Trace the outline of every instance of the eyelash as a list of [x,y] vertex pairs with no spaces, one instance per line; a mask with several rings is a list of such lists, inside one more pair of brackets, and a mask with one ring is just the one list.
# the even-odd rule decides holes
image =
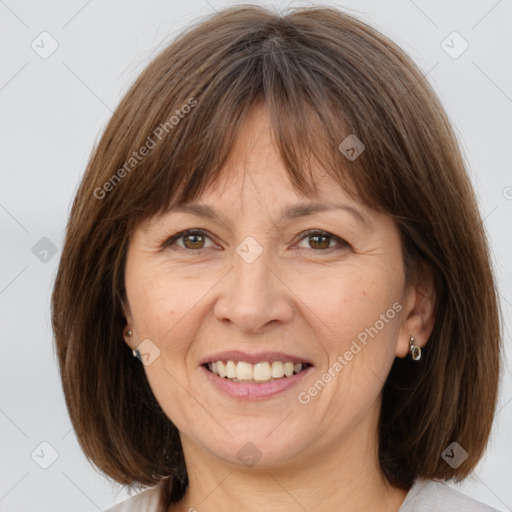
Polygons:
[[[329,252],[333,249],[338,249],[349,248],[351,247],[349,243],[333,234],[322,230],[308,230],[304,232],[298,242],[300,242],[309,236],[314,235],[327,237],[338,243],[338,247],[329,247],[326,249],[310,249],[316,252]],[[200,235],[211,239],[205,231],[198,229],[188,229],[180,232],[172,236],[163,244],[163,248],[167,248],[174,245],[176,241],[190,235]],[[202,250],[210,249],[211,248],[189,249],[185,247],[175,246],[180,250],[191,252],[198,252]]]

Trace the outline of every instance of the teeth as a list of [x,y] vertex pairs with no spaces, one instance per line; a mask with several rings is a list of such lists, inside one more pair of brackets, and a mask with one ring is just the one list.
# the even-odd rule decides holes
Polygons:
[[260,381],[268,381],[271,377],[271,368],[269,362],[264,362],[262,363],[258,363],[254,365],[252,373],[253,373],[253,380]]
[[217,372],[220,377],[226,377],[225,365],[222,361],[218,361],[216,364],[217,368]]
[[[239,361],[236,367],[236,378],[239,380],[251,380],[253,377],[253,365],[249,363],[241,361]],[[229,360],[228,365],[230,361]]]
[[285,364],[284,362],[284,374],[288,377],[292,376],[294,371],[294,364],[290,362],[286,362]]
[[228,378],[236,378],[237,376],[237,368],[234,362],[232,361],[228,361],[225,367],[225,371],[227,379]]
[[274,361],[272,364],[271,373],[271,377],[274,378],[280,378],[284,376],[284,366],[282,362],[280,361]]
[[295,374],[300,373],[305,367],[303,363],[284,362],[280,361],[266,362],[261,362],[254,364],[243,361],[234,362],[233,360],[228,360],[227,362],[219,361],[209,363],[208,367],[214,374],[234,380],[239,381],[247,381],[266,382],[285,377],[290,377]]

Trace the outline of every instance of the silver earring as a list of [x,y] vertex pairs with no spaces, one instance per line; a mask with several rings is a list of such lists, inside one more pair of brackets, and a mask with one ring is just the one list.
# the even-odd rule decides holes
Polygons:
[[[133,356],[137,358],[141,361],[142,361],[141,355],[139,350],[133,349],[132,352]],[[132,330],[128,330],[126,333],[127,336],[131,339],[133,333]]]
[[415,340],[415,338],[411,336],[409,342],[409,351],[411,355],[411,358],[415,361],[417,361],[421,359],[421,348],[418,346],[414,344]]

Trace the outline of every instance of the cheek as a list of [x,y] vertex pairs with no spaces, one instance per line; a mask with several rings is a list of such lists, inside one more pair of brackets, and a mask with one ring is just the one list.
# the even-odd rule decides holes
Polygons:
[[193,316],[194,306],[201,295],[198,290],[193,290],[201,284],[188,282],[170,276],[160,268],[154,268],[144,267],[133,262],[131,266],[127,265],[126,280],[126,288],[133,324],[140,342],[144,339],[149,339],[160,349],[159,365],[167,368],[172,364],[176,371],[176,362],[183,359],[192,337],[195,323],[190,321]]
[[[305,302],[317,316],[316,325],[324,324],[325,331],[341,339],[346,339],[347,335],[355,336],[366,328],[372,326],[396,302],[401,298],[402,282],[400,272],[390,275],[382,269],[351,266],[343,269],[343,273],[335,277],[330,276],[323,280],[316,280],[317,284],[302,290],[301,295],[306,298]],[[394,309],[388,316],[392,319],[396,317]]]
[[[328,355],[328,368],[337,375],[336,379],[345,396],[349,389],[356,396],[369,387],[373,389],[373,394],[377,393],[384,383],[395,356],[395,348],[401,321],[400,311],[403,307],[400,301],[402,297],[403,279],[401,267],[384,263],[378,266],[352,266],[336,279],[330,279],[322,289],[317,289],[311,297],[311,308],[315,314],[318,338],[322,342],[323,348]],[[336,366],[338,371],[332,369],[336,362],[341,363]]]

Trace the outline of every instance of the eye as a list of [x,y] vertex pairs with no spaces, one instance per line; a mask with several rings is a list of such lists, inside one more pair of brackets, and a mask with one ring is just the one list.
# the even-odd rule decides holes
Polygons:
[[[182,249],[186,249],[195,250],[199,249],[210,248],[204,246],[206,238],[209,239],[209,237],[205,232],[201,230],[194,229],[180,232],[173,236],[165,242],[164,247],[166,248],[175,245]],[[177,244],[177,241],[183,241],[183,245]]]
[[[189,250],[196,250],[212,248],[214,246],[205,246],[205,241],[210,238],[205,231],[197,229],[192,229],[180,232],[168,239],[164,244],[164,248],[176,246],[180,249]],[[310,230],[302,233],[301,241],[308,239],[311,249],[324,251],[335,248],[337,243],[339,248],[351,247],[346,241],[328,232],[317,230]],[[182,241],[183,245],[176,243]],[[331,245],[331,242],[335,242],[335,245]]]
[[310,230],[303,233],[302,236],[301,241],[307,239],[310,244],[311,248],[316,249],[325,250],[334,248],[335,246],[331,246],[330,244],[333,240],[341,248],[350,247],[350,245],[344,240],[330,233],[324,231],[316,230]]

